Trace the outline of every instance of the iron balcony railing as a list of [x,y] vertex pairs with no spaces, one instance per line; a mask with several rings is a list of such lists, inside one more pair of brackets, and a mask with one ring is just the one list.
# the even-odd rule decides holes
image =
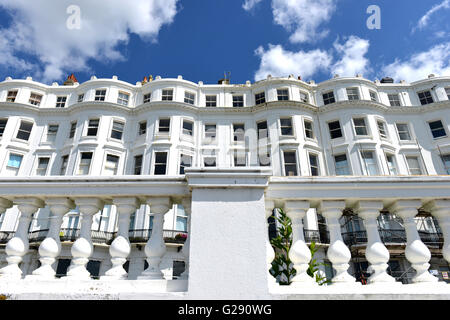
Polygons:
[[[185,242],[187,238],[187,232],[175,230],[163,230],[163,236],[166,243],[177,243],[181,244]],[[91,238],[93,243],[100,243],[111,244],[116,235],[116,232],[111,232],[91,230]],[[151,229],[138,229],[129,231],[129,239],[131,243],[144,243],[148,241],[151,235]],[[73,242],[79,237],[80,229],[76,228],[61,228],[59,235],[61,241],[68,241]],[[49,229],[42,229],[29,232],[28,237],[30,244],[42,242],[46,237]],[[15,231],[0,231],[0,244],[6,244],[10,239],[14,237]]]
[[[382,243],[406,243],[407,241],[406,233],[404,229],[378,229],[379,233]],[[367,235],[366,231],[354,231],[350,232],[342,233],[343,240],[345,244],[350,245],[364,244],[367,243]],[[419,231],[419,235],[422,241],[426,244],[430,246],[437,246],[441,249],[444,241],[442,233],[432,233],[421,231]]]
[[325,244],[329,244],[329,233],[328,231],[320,230],[312,230],[304,229],[304,234],[305,242],[308,243],[312,243],[312,242]]

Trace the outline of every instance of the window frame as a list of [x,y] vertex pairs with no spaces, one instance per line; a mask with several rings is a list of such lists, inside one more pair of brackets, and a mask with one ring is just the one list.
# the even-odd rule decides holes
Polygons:
[[259,105],[265,103],[266,103],[265,91],[261,91],[254,94],[255,104],[255,105]]
[[143,102],[144,104],[150,102],[151,102],[152,93],[150,91],[149,93],[143,94]]
[[[18,125],[18,128],[15,135],[15,139],[19,141],[26,142],[30,143],[29,142],[33,128],[34,128],[34,122],[29,120],[24,119],[20,119],[20,121]],[[26,124],[24,123],[31,124],[31,127],[29,131],[27,131],[24,129],[22,129],[22,124]],[[27,133],[27,139],[19,138],[19,134],[21,133],[23,132]]]
[[[106,100],[107,89],[106,88],[102,88],[100,89],[95,89],[94,101],[102,102]],[[104,91],[104,95],[103,93]]]
[[[86,128],[85,137],[97,137],[100,125],[100,118],[91,118],[87,120]],[[96,126],[92,126],[91,123],[91,121],[96,121],[98,122]],[[89,131],[95,129],[95,135],[89,134]]]
[[[443,121],[444,120],[438,119],[436,120],[428,120],[427,123],[431,133],[433,140],[440,139],[448,137],[446,126]],[[432,129],[431,127],[431,123],[437,123],[435,122],[440,122],[441,124],[441,128],[436,129]],[[433,132],[438,131],[442,131],[443,129],[444,135],[442,136],[435,137]]]
[[[417,95],[421,104],[421,105],[425,105],[430,104],[435,102],[431,92],[431,90],[423,90],[417,92]],[[420,96],[423,95],[423,97]]]
[[[350,101],[361,100],[360,97],[360,95],[358,87],[348,87],[347,89],[346,87],[347,100]],[[349,90],[354,92],[350,93],[349,93]]]
[[[12,89],[7,91],[6,102],[9,102],[14,103],[16,101],[18,94],[19,89]],[[16,93],[13,95],[11,95],[11,93]]]
[[[282,162],[283,174],[285,176],[299,176],[300,171],[298,158],[298,154],[297,150],[293,149],[284,149],[286,150],[282,150],[282,158],[283,164]],[[286,159],[286,153],[294,153],[294,157],[295,161],[295,171],[296,170],[294,175],[288,175],[286,171],[286,166],[293,166],[294,164],[294,163],[287,163],[285,157]]]
[[[371,136],[371,134],[370,129],[368,125],[368,121],[367,117],[363,116],[353,116],[352,118],[353,130],[356,138],[357,137],[367,137]],[[355,122],[355,120],[361,120],[364,122],[364,126],[363,126],[359,124],[358,126]],[[358,133],[358,129],[362,129],[360,128],[364,128],[365,134],[360,134]]]
[[[400,94],[398,93],[387,93],[388,99],[391,107],[392,106],[402,106],[401,100],[400,98]],[[397,99],[391,99],[394,95]]]
[[[395,122],[395,126],[397,134],[397,137],[400,143],[405,142],[409,142],[413,141],[413,136],[409,123],[405,122]],[[407,132],[409,136],[409,138],[408,140],[404,139],[401,139],[401,137],[400,133],[402,132],[402,133],[406,131],[399,131],[398,125],[405,125],[407,129]]]
[[184,102],[191,105],[194,105],[195,103],[196,94],[193,92],[185,90],[184,95]]
[[[379,176],[380,174],[380,164],[377,158],[377,153],[375,149],[359,149],[359,153],[360,159],[365,175],[370,176]],[[376,174],[371,174],[368,166],[366,161],[365,160],[366,158],[362,154],[367,152],[369,152],[371,153],[373,157],[370,159],[373,159],[375,167],[376,167]]]
[[57,96],[57,98],[55,106],[57,108],[64,108],[66,106],[67,100],[67,95],[65,96]]
[[[205,94],[205,107],[217,107],[217,94]],[[212,100],[210,99],[213,98]]]
[[[168,170],[169,150],[164,151],[162,150],[154,150],[153,153],[153,159],[152,174],[155,175],[167,175],[168,171]],[[165,163],[161,163],[155,161],[157,161],[157,154],[161,154],[164,153],[165,155]],[[164,174],[156,173],[157,166],[161,166],[164,165],[165,167],[165,169]]]
[[[117,100],[117,104],[125,106],[128,106],[129,104],[130,99],[131,95],[130,93],[123,91],[119,91],[118,93]],[[126,98],[123,97],[125,96]]]
[[9,118],[5,117],[7,118],[0,118],[0,122],[1,121],[5,120],[4,125],[0,123],[0,139],[2,138],[5,132],[8,122]]
[[[125,131],[125,127],[126,123],[124,120],[118,119],[112,119],[111,127],[110,131],[109,138],[114,140],[121,141],[123,140],[123,138]],[[114,133],[118,133],[120,134],[120,138],[114,137],[113,136]],[[120,127],[118,130],[117,125],[115,128],[115,123],[116,125],[118,124],[122,126],[121,130],[120,132]]]
[[[406,166],[408,170],[408,175],[424,175],[424,167],[422,163],[421,162],[420,155],[416,154],[404,154]],[[418,168],[411,168],[409,163],[408,158],[414,158],[417,160]],[[413,170],[418,170],[416,169],[420,170],[420,174],[414,174],[410,171]]]
[[[319,154],[315,152],[312,152],[308,151],[308,163],[310,176],[320,176],[321,171],[320,168]],[[311,163],[311,157],[314,157],[316,162],[316,164],[314,167]],[[316,171],[317,169],[317,174],[313,174],[313,167]]]
[[[90,175],[92,168],[92,161],[94,157],[94,151],[79,151],[78,161],[77,166],[77,171],[76,175],[78,176],[85,175]],[[83,154],[89,154],[90,152],[91,156],[89,163],[89,166],[86,174],[80,174],[83,158]],[[83,166],[85,166],[84,163]]]
[[174,95],[174,89],[172,88],[161,89],[161,101],[173,101]]
[[40,106],[42,102],[43,94],[40,94],[36,92],[31,91],[33,92],[30,92],[29,103],[30,104],[36,106]]
[[[341,139],[339,138],[344,138],[344,134],[343,129],[340,123],[340,120],[338,119],[334,120],[327,121],[328,130],[330,138],[330,140]],[[336,121],[339,125],[339,129],[333,129],[333,131],[330,127],[330,124],[335,123]],[[332,132],[336,131],[339,130],[341,134],[341,136],[337,137],[333,137]]]
[[[42,156],[37,156],[37,159],[35,171],[35,176],[46,176],[49,168],[50,160],[51,162],[51,157],[47,155],[48,156],[44,156],[44,155]],[[43,169],[39,167],[40,165],[40,160],[42,159],[47,159],[47,163],[43,172],[43,174],[37,174]]]
[[[278,88],[276,89],[277,93],[277,101],[289,101],[290,99],[289,88]],[[281,95],[280,93],[281,91]]]
[[[294,121],[292,116],[283,117],[285,116],[278,118],[279,127],[279,131],[280,137],[293,137],[295,136],[294,127]],[[287,134],[283,133],[283,129],[286,129],[287,127],[290,131],[290,134]],[[283,121],[285,121],[286,120],[290,122],[290,125],[283,125]]]
[[326,105],[331,104],[336,102],[336,98],[335,97],[334,92],[332,89],[331,91],[327,91],[322,93],[322,98],[325,106]]
[[[235,94],[233,95],[232,96],[232,106],[235,107],[244,107],[244,95],[242,94]],[[235,100],[235,98],[240,98],[239,101]]]
[[[342,152],[344,153],[341,153],[333,155],[334,167],[336,177],[337,176],[345,176],[352,175],[352,172],[350,163],[349,158],[346,152]],[[338,174],[338,165],[337,167],[338,162],[336,161],[336,157],[340,157],[341,156],[345,156],[345,159],[347,171],[349,173],[345,174]],[[340,166],[339,169],[341,168]]]

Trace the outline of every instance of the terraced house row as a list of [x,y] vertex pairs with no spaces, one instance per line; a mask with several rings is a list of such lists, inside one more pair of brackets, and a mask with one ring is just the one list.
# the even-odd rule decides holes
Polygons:
[[[412,295],[416,284],[435,283],[446,293],[449,273],[450,181],[450,77],[430,76],[414,83],[396,82],[388,77],[373,82],[360,76],[335,78],[319,83],[291,75],[285,78],[271,77],[254,83],[230,84],[228,79],[219,80],[217,84],[194,83],[181,78],[146,77],[135,85],[122,81],[115,76],[109,79],[92,78],[82,84],[71,74],[63,84],[46,85],[32,80],[6,78],[0,85],[0,279],[11,285],[11,293],[19,295],[27,290],[36,291],[37,284],[50,283],[51,291],[66,294],[61,284],[75,279],[87,281],[106,294],[106,283],[119,283],[121,289],[153,281],[141,289],[146,293],[180,294],[187,297],[256,297],[302,295],[319,288],[304,271],[311,258],[307,244],[314,242],[320,247],[315,257],[327,264],[320,269],[332,283],[322,288],[324,296],[337,293],[340,283],[352,284],[353,291],[376,295],[370,288],[380,282]],[[298,275],[290,286],[279,286],[269,272],[275,254],[269,239],[277,234],[277,208],[283,208],[293,222],[294,244],[291,258]],[[234,283],[240,287],[237,296],[232,296]],[[72,290],[84,290],[81,284]]]

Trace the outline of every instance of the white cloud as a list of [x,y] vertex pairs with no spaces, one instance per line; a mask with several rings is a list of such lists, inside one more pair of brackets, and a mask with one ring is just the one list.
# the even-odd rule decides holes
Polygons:
[[450,0],[444,0],[443,2],[439,4],[434,6],[423,16],[419,20],[417,26],[413,29],[413,33],[416,29],[421,29],[425,28],[428,24],[432,15],[436,12],[442,9],[450,9]]
[[303,79],[310,77],[317,72],[328,69],[333,58],[326,52],[318,49],[306,52],[304,51],[293,52],[284,50],[282,46],[269,44],[269,49],[266,50],[261,46],[256,49],[255,54],[260,57],[261,60],[259,68],[255,74],[255,81],[263,79],[269,74],[275,77],[286,77],[290,74],[294,74],[296,76],[301,75]]
[[[0,7],[7,10],[12,16],[12,22],[10,26],[0,30],[1,47],[0,62],[3,66],[31,72],[45,82],[60,79],[68,72],[81,71],[89,71],[89,59],[105,62],[123,60],[123,56],[117,48],[118,44],[126,44],[129,40],[130,34],[134,33],[146,41],[156,41],[158,33],[162,26],[172,22],[177,12],[176,4],[178,0],[133,0],[132,4],[122,0],[80,0],[75,3],[81,8],[81,30],[71,30],[66,27],[66,22],[70,15],[66,11],[68,7],[74,3],[72,0],[43,0],[39,1],[19,0],[0,0]],[[40,63],[32,65],[21,58],[24,54],[36,58]]]
[[349,76],[353,77],[357,74],[363,74],[370,71],[369,60],[364,56],[367,54],[370,44],[368,40],[362,39],[356,36],[350,36],[344,44],[340,44],[335,40],[334,47],[338,54],[341,58],[332,66],[331,71],[333,75],[337,74],[341,76]]
[[280,25],[288,31],[292,33],[289,40],[293,43],[313,42],[325,37],[328,34],[328,30],[318,30],[321,25],[326,22],[329,21],[336,8],[336,0],[317,0],[313,1],[307,0],[272,0],[272,7],[275,23]]
[[405,80],[408,82],[416,81],[422,79],[427,78],[429,74],[434,74],[438,76],[450,76],[450,42],[446,42],[435,46],[427,51],[414,54],[408,60],[402,61],[397,59],[392,63],[383,67],[382,68],[382,76],[389,76],[398,80]]
[[263,0],[245,0],[245,1],[242,7],[245,9],[243,10],[249,11],[254,8],[255,5],[262,1]]

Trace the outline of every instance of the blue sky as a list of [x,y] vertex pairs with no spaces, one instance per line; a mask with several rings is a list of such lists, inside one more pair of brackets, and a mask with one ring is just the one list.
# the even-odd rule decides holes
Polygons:
[[[48,83],[61,82],[73,71],[80,82],[88,80],[91,75],[108,78],[116,74],[120,79],[134,84],[146,75],[173,77],[178,75],[195,82],[216,83],[226,71],[231,73],[231,83],[243,83],[247,80],[255,81],[269,73],[275,76],[301,75],[306,80],[312,79],[318,82],[331,78],[337,72],[344,76],[359,73],[370,79],[391,76],[398,80],[414,81],[433,73],[450,76],[450,0],[413,0],[317,0],[324,9],[317,18],[308,8],[295,13],[295,7],[286,10],[286,3],[300,7],[308,0],[258,0],[249,11],[243,8],[244,0],[133,0],[140,8],[130,8],[129,1],[116,0],[74,1],[59,0],[57,6],[53,0],[0,0],[0,75],[1,81],[7,76],[22,78],[31,75],[34,79]],[[64,10],[72,3],[80,6],[81,30],[68,30],[64,25],[69,15]],[[381,8],[381,30],[369,30],[365,24],[369,16],[365,9],[374,3]],[[308,28],[319,36],[295,42],[292,37],[296,31],[302,32]],[[277,7],[287,11],[281,13],[294,21],[289,24],[275,21]],[[159,9],[145,15],[146,4],[154,4]]]

